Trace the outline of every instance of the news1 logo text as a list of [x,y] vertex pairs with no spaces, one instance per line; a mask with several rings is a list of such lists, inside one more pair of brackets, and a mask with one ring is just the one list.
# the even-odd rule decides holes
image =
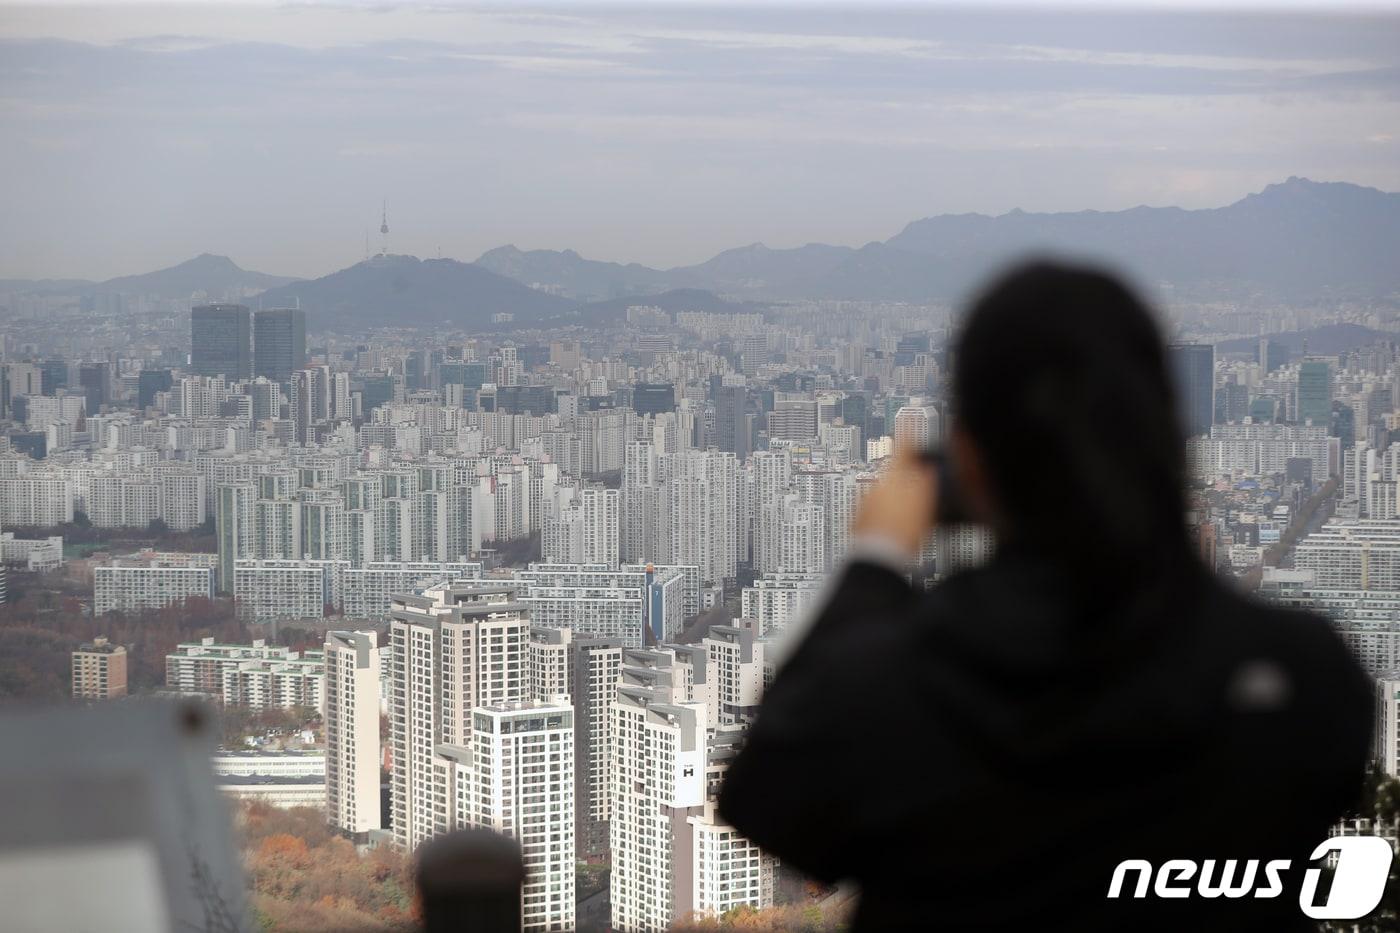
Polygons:
[[[1284,876],[1293,869],[1290,860],[1212,860],[1170,859],[1156,866],[1143,859],[1127,859],[1116,865],[1107,895],[1111,899],[1123,897],[1144,898],[1151,894],[1161,898],[1276,898],[1285,891]],[[1320,904],[1317,891],[1323,870],[1319,867],[1306,867],[1299,893],[1299,909],[1309,918],[1323,920],[1354,920],[1366,916],[1378,906],[1385,890],[1393,855],[1390,842],[1377,836],[1331,838],[1316,847],[1309,858],[1312,863],[1335,854],[1336,862],[1331,886]]]

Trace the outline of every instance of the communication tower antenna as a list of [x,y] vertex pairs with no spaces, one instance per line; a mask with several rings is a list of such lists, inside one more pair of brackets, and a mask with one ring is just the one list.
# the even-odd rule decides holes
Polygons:
[[382,203],[382,218],[380,230],[381,236],[381,255],[388,255],[387,240],[389,229],[387,222],[387,199]]

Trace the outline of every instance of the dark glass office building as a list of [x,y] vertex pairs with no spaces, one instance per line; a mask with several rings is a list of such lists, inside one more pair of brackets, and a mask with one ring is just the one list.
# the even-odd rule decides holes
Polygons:
[[1315,425],[1329,425],[1331,414],[1332,391],[1329,364],[1324,361],[1309,360],[1300,363],[1297,388],[1297,420],[1300,424],[1310,422]]
[[288,383],[292,373],[307,365],[305,312],[299,309],[269,309],[257,311],[253,317],[253,340],[254,374],[282,384]]
[[751,420],[747,411],[748,394],[746,386],[721,386],[715,392],[715,445],[719,450],[733,452],[742,460],[752,452],[751,435]]
[[558,411],[554,387],[547,385],[513,385],[498,387],[496,395],[495,410],[512,414],[526,414],[541,415]]
[[216,304],[193,307],[191,317],[191,347],[190,368],[193,373],[204,376],[222,375],[231,380],[246,380],[251,378],[253,365],[251,312],[246,306],[233,304]]
[[1183,428],[1188,436],[1208,435],[1215,416],[1214,381],[1214,346],[1209,344],[1182,344],[1169,347],[1171,368],[1175,378],[1178,410]]
[[166,368],[156,370],[142,370],[138,377],[138,407],[143,411],[154,404],[155,396],[158,392],[167,391],[172,387],[172,372]]
[[638,414],[656,414],[675,411],[676,407],[675,386],[670,383],[639,383],[633,387],[631,406]]

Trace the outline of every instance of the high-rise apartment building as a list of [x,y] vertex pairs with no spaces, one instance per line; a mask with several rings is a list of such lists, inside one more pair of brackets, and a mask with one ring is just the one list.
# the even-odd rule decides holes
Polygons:
[[575,749],[573,710],[567,702],[527,701],[516,703],[487,705],[474,710],[470,765],[455,767],[452,790],[460,813],[459,824],[487,828],[519,841],[523,852],[526,873],[522,888],[522,931],[567,931],[575,929],[574,753]]
[[593,487],[587,487],[579,491],[573,501],[561,508],[559,516],[545,520],[541,547],[543,560],[552,563],[601,564],[616,567],[620,558],[620,495],[618,490]]
[[575,808],[577,853],[580,858],[599,857],[608,851],[609,842],[608,825],[611,808],[613,757],[611,710],[623,654],[623,645],[618,638],[576,638],[571,640],[572,690],[576,744]]
[[230,381],[251,379],[253,372],[252,315],[248,307],[235,304],[213,304],[193,307],[191,314],[191,343],[190,366],[192,372],[200,376],[223,376]]
[[292,373],[306,365],[306,337],[305,312],[300,309],[283,308],[256,311],[253,316],[253,374],[281,384],[288,383]]
[[380,766],[380,656],[375,632],[332,631],[326,634],[325,648],[326,809],[328,821],[343,832],[358,835],[381,827]]
[[396,844],[409,851],[437,833],[451,829],[453,816],[438,800],[451,795],[442,784],[450,770],[435,759],[438,745],[470,746],[474,712],[479,707],[518,703],[528,698],[529,615],[526,607],[515,599],[514,588],[475,583],[440,585],[394,597],[390,618],[389,716],[394,765],[392,784],[392,823]]
[[[709,703],[693,699],[710,693],[703,654],[668,665],[662,656],[676,649],[651,652],[626,652],[612,711],[613,764],[610,830],[612,857],[610,884],[613,928],[626,933],[661,930],[696,915],[713,915],[740,905],[760,908],[772,905],[774,862],[720,819],[714,805],[725,769],[742,738],[742,726],[709,727]],[[695,680],[695,665],[699,665],[705,684]]]
[[530,628],[527,667],[530,680],[529,699],[544,701],[573,696],[573,632],[566,628],[552,628],[535,625]]

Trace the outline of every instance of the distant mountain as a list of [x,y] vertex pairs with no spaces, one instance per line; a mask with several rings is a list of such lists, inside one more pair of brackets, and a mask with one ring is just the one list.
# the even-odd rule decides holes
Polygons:
[[724,300],[712,292],[698,289],[676,289],[660,293],[631,296],[586,304],[569,310],[560,318],[560,322],[599,324],[623,320],[628,307],[642,305],[656,308],[669,313],[692,311],[723,314],[753,313],[761,310],[760,306],[745,302],[736,302]]
[[97,284],[89,280],[75,279],[0,279],[0,294],[66,294],[78,292]]
[[364,326],[401,324],[415,326],[445,324],[468,328],[488,328],[495,313],[512,313],[518,323],[527,323],[561,313],[577,303],[536,290],[478,265],[447,259],[421,259],[411,256],[390,255],[373,258],[318,279],[296,282],[268,290],[258,298],[264,306],[299,306],[308,312],[308,320],[319,327],[329,325]]
[[941,215],[914,221],[891,239],[857,248],[812,244],[792,249],[773,249],[757,244],[725,251],[704,263],[666,270],[585,260],[572,252],[492,250],[480,262],[520,281],[584,298],[615,288],[635,294],[674,288],[699,288],[730,295],[754,297],[918,301],[958,299],[1006,263],[1037,254],[1084,259],[1124,270],[1146,286],[1205,296],[1251,295],[1298,301],[1340,296],[1377,297],[1400,293],[1400,195],[1345,183],[1320,183],[1294,177],[1221,208],[1194,210],[1141,207],[1113,212],[1030,213],[1016,210],[997,216],[977,214]]
[[110,279],[84,289],[87,293],[142,295],[173,299],[186,299],[200,295],[212,300],[235,299],[297,280],[292,278],[244,270],[227,257],[205,253],[170,268],[153,272]]
[[800,294],[806,290],[809,283],[819,280],[838,267],[856,251],[848,247],[812,243],[793,249],[770,249],[759,242],[748,246],[727,250],[702,264],[674,269],[670,273],[677,281],[688,282],[695,287],[711,288],[728,292],[744,292],[775,295]]
[[[1139,207],[1124,211],[1036,214],[1014,211],[1000,216],[948,215],[914,221],[885,245],[921,256],[939,270],[938,282],[956,291],[968,286],[996,266],[1029,253],[1047,252],[1088,258],[1118,266],[1147,283],[1216,294],[1258,292],[1274,297],[1305,300],[1333,295],[1387,295],[1400,288],[1400,195],[1343,183],[1319,183],[1295,177],[1222,208],[1195,210]],[[926,285],[913,280],[911,293]]]
[[477,260],[476,264],[496,273],[533,287],[544,286],[559,294],[582,301],[595,301],[667,290],[669,286],[666,273],[634,263],[626,265],[585,259],[572,250],[559,251],[545,250],[522,251],[511,244],[488,251]]

